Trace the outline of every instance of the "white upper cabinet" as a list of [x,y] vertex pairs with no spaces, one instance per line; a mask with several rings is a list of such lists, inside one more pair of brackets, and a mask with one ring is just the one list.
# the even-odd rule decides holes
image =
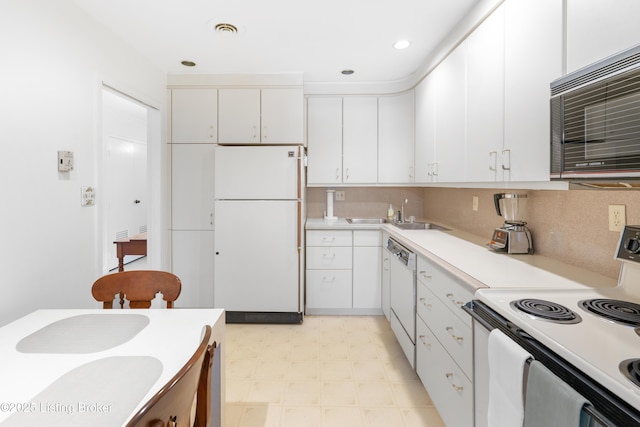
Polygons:
[[219,142],[222,144],[235,144],[260,143],[260,89],[219,89],[219,113],[218,117],[219,129]]
[[307,184],[323,184],[330,185],[342,183],[342,97],[310,97],[307,101],[307,152],[308,156],[307,179]]
[[303,94],[303,90],[298,88],[276,88],[271,89],[262,89],[261,96],[261,140],[263,144],[303,144],[303,119],[304,109],[303,105],[304,99]]
[[436,96],[436,137],[435,156],[436,160],[435,171],[435,182],[464,182],[465,178],[464,166],[465,162],[466,116],[465,98],[466,94],[466,45],[463,43],[454,50],[437,68],[433,73],[438,90]]
[[171,143],[215,143],[217,139],[217,89],[172,89],[171,94]]
[[504,132],[504,3],[476,29],[467,39],[467,115],[466,178],[467,182],[491,182],[502,178],[502,165],[498,162],[503,150]]
[[563,54],[563,0],[507,0],[504,5],[505,9],[505,108],[504,150],[502,162],[505,181],[549,181],[550,137],[550,115],[549,111],[550,93],[549,83],[561,75]]
[[410,91],[403,94],[390,96],[383,96],[378,99],[378,183],[414,183],[414,92]]
[[377,182],[377,155],[378,137],[377,133],[378,97],[344,97],[343,103],[343,182],[347,184],[364,184]]
[[567,0],[567,22],[566,26],[567,40],[567,72],[571,72],[581,68],[640,43],[640,26],[637,19],[640,15],[640,2],[636,0]]
[[219,89],[219,105],[218,120],[219,144],[303,144],[303,90],[298,88],[274,88],[270,89]]
[[416,88],[415,95],[415,182],[422,183],[436,182],[437,165],[435,161],[435,142],[436,130],[435,126],[436,110],[436,100],[437,88],[434,77],[432,72]]

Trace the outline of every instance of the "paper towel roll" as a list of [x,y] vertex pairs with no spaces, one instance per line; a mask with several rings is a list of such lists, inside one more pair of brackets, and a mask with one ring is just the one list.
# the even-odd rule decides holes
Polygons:
[[334,214],[334,208],[335,190],[327,190],[326,210],[324,219],[337,219],[337,218]]

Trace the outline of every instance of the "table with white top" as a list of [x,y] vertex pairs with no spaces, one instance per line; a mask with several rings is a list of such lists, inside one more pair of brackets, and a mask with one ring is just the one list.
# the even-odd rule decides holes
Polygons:
[[0,328],[0,376],[3,384],[0,388],[0,426],[64,425],[69,426],[122,426],[183,367],[199,346],[206,325],[212,326],[212,340],[216,345],[211,384],[212,414],[211,426],[223,426],[224,418],[224,310],[217,309],[60,310],[38,310]]

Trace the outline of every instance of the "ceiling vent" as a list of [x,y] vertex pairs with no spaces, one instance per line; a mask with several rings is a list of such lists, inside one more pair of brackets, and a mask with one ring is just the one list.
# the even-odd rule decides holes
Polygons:
[[230,34],[234,34],[238,33],[238,28],[235,26],[231,24],[227,23],[219,23],[214,26],[214,28],[215,32],[229,35]]

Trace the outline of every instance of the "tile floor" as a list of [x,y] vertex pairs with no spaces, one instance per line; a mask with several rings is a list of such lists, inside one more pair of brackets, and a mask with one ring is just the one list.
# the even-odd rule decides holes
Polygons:
[[416,373],[412,370],[400,348],[384,316],[306,316],[302,325],[270,325],[228,324],[226,332],[226,372],[227,386],[226,427],[377,427],[445,427]]

